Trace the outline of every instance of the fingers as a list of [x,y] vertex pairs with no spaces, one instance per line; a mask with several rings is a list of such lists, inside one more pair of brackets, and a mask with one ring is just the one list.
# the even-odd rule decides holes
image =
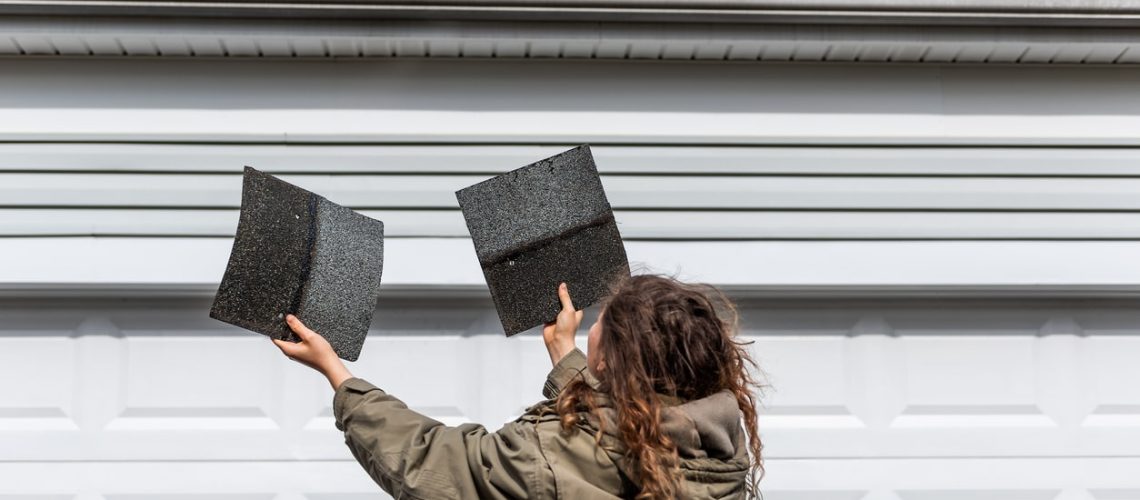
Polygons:
[[560,301],[562,305],[563,310],[568,310],[572,311],[575,310],[569,294],[567,285],[565,283],[561,283],[558,289],[558,293]]
[[286,316],[286,321],[288,325],[292,330],[295,333],[300,337],[302,341],[308,341],[311,337],[317,334],[304,325],[299,318],[291,314]]
[[580,324],[582,321],[584,317],[584,311],[577,311],[575,313],[575,317],[576,321]]

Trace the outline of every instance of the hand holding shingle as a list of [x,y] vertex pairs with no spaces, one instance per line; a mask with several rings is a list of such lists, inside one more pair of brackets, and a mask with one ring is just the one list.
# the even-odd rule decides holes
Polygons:
[[561,283],[558,290],[558,295],[562,308],[554,321],[545,324],[543,328],[543,338],[552,361],[555,365],[567,354],[575,348],[575,335],[585,313],[580,310],[576,310],[573,304],[566,283]]
[[353,377],[338,356],[329,342],[322,336],[308,328],[295,316],[291,314],[286,316],[285,320],[290,329],[300,338],[300,342],[291,342],[272,338],[273,343],[289,358],[313,369],[325,376],[335,391],[344,381]]

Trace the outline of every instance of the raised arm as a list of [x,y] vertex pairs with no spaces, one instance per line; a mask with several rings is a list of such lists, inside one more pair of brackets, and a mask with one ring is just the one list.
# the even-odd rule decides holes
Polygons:
[[450,427],[407,408],[403,402],[361,379],[352,378],[341,385],[334,398],[334,412],[338,429],[344,431],[346,443],[357,460],[380,486],[395,498],[429,499],[456,498],[506,499],[553,498],[553,474],[542,455],[532,428],[521,424],[508,424],[493,434],[477,423]]
[[273,341],[287,356],[322,373],[334,388],[334,412],[337,428],[344,432],[346,443],[357,460],[380,486],[395,498],[424,499],[449,498],[553,498],[553,475],[540,450],[533,428],[518,423],[508,424],[493,434],[477,423],[450,427],[410,409],[400,400],[364,380],[352,376],[324,338],[307,328],[295,317],[289,316],[287,322],[302,340],[297,343]]

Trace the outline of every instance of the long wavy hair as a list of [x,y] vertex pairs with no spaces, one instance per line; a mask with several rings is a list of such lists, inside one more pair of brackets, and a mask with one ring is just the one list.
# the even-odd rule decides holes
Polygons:
[[[756,405],[761,386],[748,369],[758,370],[746,349],[748,343],[737,340],[738,315],[732,302],[715,287],[701,284],[686,284],[671,278],[653,275],[638,275],[622,281],[603,304],[601,318],[601,335],[598,341],[603,367],[595,375],[599,383],[598,391],[616,411],[618,432],[626,448],[625,455],[637,463],[635,482],[641,487],[636,499],[675,499],[681,494],[683,477],[680,472],[677,446],[660,428],[663,404],[659,395],[667,395],[686,401],[700,399],[727,390],[734,394],[747,433],[751,467],[745,487],[749,498],[759,497],[758,483],[763,474],[762,445],[758,432]],[[585,381],[577,379],[562,391],[556,405],[563,431],[573,432],[583,410],[594,414],[602,426],[599,398]],[[595,437],[600,446],[603,432],[599,430]]]

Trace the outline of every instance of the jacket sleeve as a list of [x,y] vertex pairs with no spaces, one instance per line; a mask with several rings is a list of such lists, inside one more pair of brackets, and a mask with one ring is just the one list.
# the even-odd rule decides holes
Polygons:
[[564,387],[576,378],[582,378],[595,387],[597,381],[592,377],[587,369],[586,356],[581,350],[576,348],[567,354],[556,364],[548,375],[543,388],[543,394],[546,398],[553,399],[558,397]]
[[409,409],[403,402],[358,377],[344,382],[336,391],[334,398],[334,412],[337,428],[345,433],[346,443],[357,460],[380,486],[396,499],[487,498],[546,498],[545,486],[554,484],[552,473],[540,450],[536,439],[532,439],[533,429],[518,423],[507,424],[498,432],[490,433],[483,426],[472,424],[450,427]]

